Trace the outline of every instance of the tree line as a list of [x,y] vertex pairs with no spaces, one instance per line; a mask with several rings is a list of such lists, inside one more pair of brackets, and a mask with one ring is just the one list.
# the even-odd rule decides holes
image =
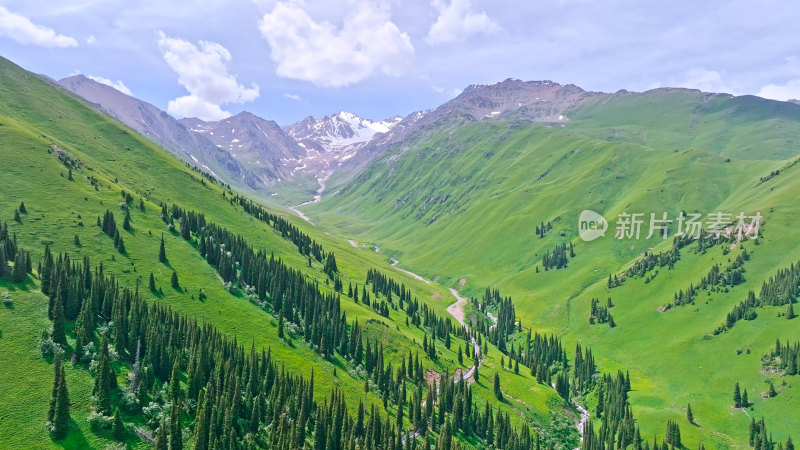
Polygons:
[[758,298],[751,289],[745,299],[735,306],[726,316],[725,323],[714,329],[714,335],[719,334],[731,328],[740,320],[755,320],[758,315],[756,308],[767,306],[788,306],[784,315],[788,320],[794,318],[793,304],[797,297],[800,286],[800,261],[785,268],[779,269],[776,273],[763,283]]

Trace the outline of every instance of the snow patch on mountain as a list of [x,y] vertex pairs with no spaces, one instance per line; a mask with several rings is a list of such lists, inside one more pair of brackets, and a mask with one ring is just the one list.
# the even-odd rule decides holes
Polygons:
[[359,148],[371,141],[376,134],[389,132],[402,118],[394,117],[381,121],[374,121],[360,117],[350,112],[340,111],[339,113],[319,119],[309,117],[293,125],[286,127],[286,131],[299,143],[305,147],[312,148],[328,153],[339,153]]

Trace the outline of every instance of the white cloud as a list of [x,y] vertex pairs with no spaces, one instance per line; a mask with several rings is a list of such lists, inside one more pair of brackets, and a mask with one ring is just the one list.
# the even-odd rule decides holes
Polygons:
[[737,95],[740,93],[741,89],[738,83],[725,81],[722,74],[715,70],[710,70],[702,68],[696,68],[685,72],[683,79],[676,84],[677,87],[681,87],[700,90],[704,92],[721,93],[727,93]]
[[5,7],[0,6],[0,34],[4,35],[21,44],[31,44],[43,47],[57,48],[76,47],[79,43],[75,38],[58,34],[51,28],[35,24],[25,17],[21,15],[8,11]]
[[394,76],[400,76],[413,72],[415,63],[414,49],[408,35],[400,30],[391,20],[389,12],[385,6],[359,0],[351,4],[351,11],[344,19],[340,29],[326,21],[314,21],[300,5],[288,2],[280,2],[258,22],[260,31],[271,47],[271,58],[277,65],[278,76],[308,81],[318,86],[339,87],[359,82],[378,72]]
[[299,95],[288,93],[284,93],[283,96],[285,98],[298,101],[302,99]]
[[249,88],[239,84],[234,75],[228,73],[227,63],[231,62],[231,56],[226,48],[216,42],[199,41],[198,46],[183,39],[169,37],[160,31],[158,45],[166,62],[179,75],[178,82],[187,89],[189,95],[169,101],[167,111],[178,117],[197,117],[206,121],[220,120],[232,115],[221,108],[222,104],[250,102],[259,96],[259,87],[254,82]]
[[757,95],[766,98],[784,101],[792,99],[800,99],[800,79],[794,79],[788,81],[786,84],[782,85],[769,84],[761,88]]
[[120,79],[115,82],[107,78],[96,76],[88,75],[87,78],[91,79],[99,83],[101,83],[111,87],[125,94],[130,96],[132,94],[129,88],[128,89]]
[[489,35],[500,31],[501,27],[483,12],[475,12],[471,10],[470,0],[452,0],[448,6],[441,0],[433,0],[433,6],[440,12],[436,21],[431,27],[425,40],[430,45],[436,45],[454,42],[459,42],[474,34]]
[[94,43],[95,43],[96,40],[94,35],[89,35],[85,40],[86,44],[90,45]]

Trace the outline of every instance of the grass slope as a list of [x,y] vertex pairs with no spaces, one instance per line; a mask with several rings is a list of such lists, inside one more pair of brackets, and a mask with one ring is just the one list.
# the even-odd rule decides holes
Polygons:
[[[776,339],[796,341],[800,334],[795,322],[776,317],[785,308],[765,308],[754,322],[743,321],[724,334],[705,341],[703,337],[723,322],[728,311],[777,270],[797,260],[797,194],[800,190],[794,138],[800,128],[800,107],[753,98],[705,97],[699,92],[660,90],[590,105],[578,111],[565,129],[498,121],[483,121],[444,131],[408,148],[387,152],[345,188],[304,210],[326,230],[342,230],[359,240],[375,243],[416,271],[452,287],[465,280],[467,293],[479,296],[488,284],[515,298],[518,317],[536,329],[559,333],[569,346],[579,342],[593,348],[603,370],[630,369],[633,379],[632,404],[645,436],[663,435],[667,418],[681,421],[684,442],[692,448],[701,442],[723,448],[747,448],[747,415],[730,407],[734,382],[747,387],[755,405],[747,414],[765,419],[776,440],[797,429],[796,418],[783,412],[797,404],[796,378],[790,377],[777,398],[760,399],[770,375],[760,374],[760,356],[773,346]],[[714,263],[734,258],[740,247],[726,256],[719,247],[699,256],[687,248],[673,271],[663,270],[652,283],[631,279],[622,287],[606,290],[607,275],[623,271],[646,250],[668,248],[670,243],[652,239],[626,240],[613,239],[616,215],[623,212],[668,213],[673,220],[680,211],[761,213],[766,219],[760,246],[744,243],[753,258],[746,264],[745,283],[700,303],[660,313],[658,307],[670,302],[674,293],[700,281]],[[603,213],[612,227],[605,238],[586,243],[577,238],[577,216],[584,208]],[[544,252],[569,241],[575,244],[577,256],[566,269],[536,272]],[[588,323],[590,298],[614,298],[616,328]],[[535,226],[550,220],[554,225],[543,240],[535,235]],[[691,401],[698,427],[685,424],[685,407]],[[760,178],[779,168],[781,175],[762,183]]]
[[[226,200],[230,193],[215,184],[202,182],[202,176],[124,127],[9,62],[0,59],[0,151],[3,161],[0,191],[9,194],[0,197],[0,220],[7,220],[20,245],[32,254],[35,267],[46,243],[56,252],[69,251],[74,258],[86,254],[129,287],[140,281],[144,287],[151,271],[165,294],[157,297],[145,292],[146,300],[166,303],[181,313],[204,319],[247,346],[252,340],[258,348],[270,347],[274,358],[285,363],[290,371],[307,374],[314,370],[319,400],[327,397],[334,386],[340,387],[354,410],[363,395],[363,377],[348,373],[348,363],[337,358],[324,360],[295,335],[291,346],[277,338],[275,317],[247,301],[242,294],[232,295],[190,244],[169,232],[160,217],[159,203],[176,203],[186,209],[204,212],[207,219],[243,235],[254,247],[267,250],[326,287],[319,262],[310,267],[294,245]],[[9,286],[15,307],[0,311],[0,331],[9,356],[4,362],[1,376],[8,399],[17,396],[25,402],[0,405],[0,436],[23,446],[49,446],[50,440],[43,426],[52,382],[52,367],[36,350],[38,338],[49,326],[46,316],[46,301],[36,290],[35,282],[29,282],[24,292]],[[419,349],[425,368],[450,373],[457,367],[456,349],[466,343],[454,338],[450,351],[438,342],[439,362],[429,361],[422,353],[423,329],[405,326],[405,312],[394,311],[385,319],[367,307],[344,298],[341,305],[349,320],[358,319],[368,334],[385,344],[386,360],[396,367],[401,357]],[[317,232],[299,219],[289,219],[336,255],[343,282],[362,285],[368,268],[377,267],[410,288],[412,293],[444,317],[446,307],[454,300],[442,286],[425,284],[391,268],[383,255],[353,247],[343,239]],[[111,441],[88,430],[89,395],[93,381],[90,375],[80,369],[67,369],[74,425],[66,441],[55,444],[70,448],[99,447]],[[136,205],[140,196],[145,198],[145,212],[132,208],[133,232],[121,232],[128,252],[120,255],[94,222],[108,207],[122,223],[121,189],[133,194]],[[510,404],[502,405],[515,421],[532,420],[545,426],[550,422],[550,407],[559,403],[553,390],[540,389],[518,394],[531,408]],[[68,169],[55,155],[63,151],[82,162],[70,181]],[[476,385],[476,397],[491,398],[492,385],[485,381]],[[164,264],[157,261],[161,233],[165,236],[168,261]],[[11,221],[13,212],[22,200],[28,207],[19,224]],[[175,291],[168,283],[173,269],[179,274],[181,289]],[[368,401],[380,405],[380,396],[370,393]],[[205,302],[196,299],[201,288],[208,294]],[[97,179],[97,191],[89,181]],[[552,410],[560,414],[564,404]],[[73,244],[77,235],[81,246]]]

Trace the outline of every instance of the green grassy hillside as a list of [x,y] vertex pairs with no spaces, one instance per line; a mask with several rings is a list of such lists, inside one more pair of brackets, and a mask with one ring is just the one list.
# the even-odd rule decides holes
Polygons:
[[[496,286],[514,299],[518,317],[533,328],[558,333],[569,347],[578,343],[592,348],[603,371],[630,370],[632,381],[631,403],[644,437],[663,436],[666,420],[680,421],[684,444],[690,447],[747,448],[750,417],[764,418],[776,441],[799,429],[796,416],[785,412],[797,407],[796,378],[762,373],[761,356],[774,347],[776,340],[796,342],[800,336],[796,323],[780,317],[787,307],[759,307],[757,320],[743,321],[717,337],[711,334],[751,289],[758,295],[762,283],[797,259],[797,194],[800,190],[795,139],[800,131],[800,106],[749,97],[711,96],[696,91],[658,90],[642,94],[621,95],[581,106],[564,127],[486,120],[446,130],[413,145],[386,152],[350,183],[302,210],[324,229],[378,245],[382,252],[396,256],[406,267],[449,286],[466,285],[465,292],[479,297],[486,286]],[[661,267],[654,279],[632,278],[613,290],[606,287],[609,275],[621,275],[645,253],[670,250],[676,227],[673,222],[670,240],[646,239],[650,212],[675,218],[681,212],[761,214],[765,218],[759,243],[718,243],[699,253],[695,243],[684,248],[673,268]],[[744,248],[752,257],[744,265],[744,284],[699,293],[694,303],[659,312],[679,291],[698,284],[716,262],[726,267]],[[606,237],[588,243],[578,239],[578,214],[586,208],[603,214],[610,224]],[[646,214],[640,240],[614,239],[614,225],[622,212]],[[564,269],[543,271],[542,256],[561,243],[573,243],[576,255]],[[604,302],[611,296],[616,327],[589,324],[591,298]],[[747,411],[731,407],[734,383],[747,387],[752,406]],[[776,398],[760,398],[771,380],[782,388]],[[686,403],[691,403],[697,425],[685,424]],[[549,222],[552,226],[541,239],[535,229]]]
[[[340,389],[352,414],[362,398],[393,419],[397,412],[395,404],[385,408],[377,388],[364,395],[365,376],[338,353],[324,357],[304,342],[303,336],[289,326],[287,339],[278,338],[276,313],[248,301],[248,292],[241,286],[228,289],[215,269],[198,252],[196,244],[169,230],[161,215],[161,203],[204,213],[206,220],[244,237],[250,246],[279,258],[326,294],[334,291],[321,262],[302,255],[291,241],[231,200],[235,194],[180,162],[130,130],[88,108],[83,103],[7,61],[0,60],[0,152],[3,162],[0,183],[0,220],[6,222],[19,247],[30,252],[34,269],[23,285],[0,281],[0,291],[9,291],[11,301],[0,308],[0,342],[6,350],[0,376],[5,398],[17,398],[17,402],[0,401],[0,439],[12,448],[61,446],[69,448],[102,447],[113,442],[109,430],[96,430],[87,421],[94,378],[85,364],[65,364],[71,403],[71,428],[64,442],[52,440],[44,426],[53,381],[52,358],[43,358],[37,346],[43,331],[49,330],[48,298],[40,293],[37,268],[47,244],[55,255],[67,251],[75,262],[88,255],[93,266],[102,264],[106,275],[113,274],[122,286],[133,288],[139,283],[143,300],[169,306],[176,312],[209,324],[247,348],[252,342],[258,350],[269,348],[273,358],[291,373],[307,377],[314,370],[317,402],[328,400],[334,387]],[[449,350],[439,336],[435,361],[423,353],[422,341],[431,331],[422,326],[409,325],[404,311],[391,309],[386,317],[346,296],[348,284],[363,286],[369,268],[376,268],[399,282],[441,319],[449,317],[445,308],[456,299],[441,285],[424,283],[391,267],[385,256],[316,230],[290,214],[276,212],[320,244],[326,252],[335,252],[339,278],[345,287],[340,306],[349,323],[358,319],[366,339],[383,344],[385,363],[397,368],[405,355],[418,352],[424,369],[449,374],[472,362],[458,363],[457,350],[468,346],[464,339],[453,334]],[[493,394],[492,378],[501,354],[489,344],[479,380],[471,386],[477,406],[487,402],[508,414],[514,426],[529,425],[546,434],[556,419],[574,413],[552,388],[540,385],[526,372],[508,375],[504,388],[519,401],[498,401]],[[128,207],[121,192],[131,193],[131,231],[120,230],[126,250],[121,254],[95,222],[109,209],[120,225]],[[116,363],[120,384],[124,384],[131,365]],[[151,272],[163,294],[151,293],[146,287]],[[139,416],[123,413],[128,426],[143,426]],[[457,436],[467,447],[483,445],[475,437]],[[165,240],[167,262],[157,260],[162,234]],[[560,443],[576,444],[577,434],[573,428]],[[173,269],[180,276],[179,289],[169,286]],[[73,323],[67,323],[69,348],[74,348]],[[185,440],[192,444],[192,420],[186,422]],[[22,201],[27,209],[16,222],[13,215]],[[129,446],[147,446],[137,438],[129,437]],[[411,427],[406,417],[403,429]]]

